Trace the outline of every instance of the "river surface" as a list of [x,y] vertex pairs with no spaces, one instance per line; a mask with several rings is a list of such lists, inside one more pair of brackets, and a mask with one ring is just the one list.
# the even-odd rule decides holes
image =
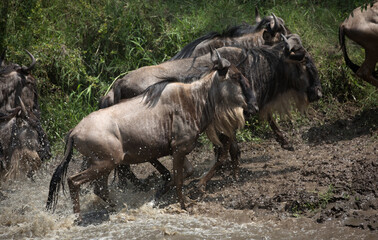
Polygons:
[[[254,214],[252,210],[241,210],[227,209],[209,204],[199,202],[194,204],[200,206],[203,210],[189,212],[181,211],[176,204],[168,204],[164,207],[154,207],[153,197],[155,192],[153,189],[147,192],[140,192],[133,190],[122,192],[115,187],[111,187],[111,196],[117,200],[118,205],[116,213],[108,214],[104,208],[102,202],[93,194],[91,188],[82,191],[81,200],[82,211],[92,224],[85,226],[78,226],[74,224],[75,216],[72,212],[72,206],[68,194],[60,193],[55,213],[45,211],[45,204],[48,192],[48,187],[52,172],[57,162],[45,165],[43,169],[36,175],[33,181],[29,179],[21,182],[14,182],[0,186],[0,239],[374,239],[374,232],[342,226],[336,221],[329,221],[318,225],[313,219],[292,217],[279,220],[265,220],[249,217]],[[206,208],[211,209],[213,213],[219,208],[220,214],[206,214]]]

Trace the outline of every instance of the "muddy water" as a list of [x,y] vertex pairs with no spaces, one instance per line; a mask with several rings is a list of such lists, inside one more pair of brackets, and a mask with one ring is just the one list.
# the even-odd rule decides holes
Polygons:
[[[310,219],[304,218],[289,218],[278,220],[265,220],[254,218],[252,210],[241,210],[225,209],[220,206],[216,206],[201,202],[194,203],[189,212],[181,211],[176,204],[168,204],[164,207],[154,207],[153,197],[155,190],[144,192],[129,190],[123,192],[111,186],[111,194],[118,204],[116,212],[108,215],[101,201],[92,192],[90,187],[83,191],[81,195],[82,210],[87,218],[92,224],[85,226],[75,226],[74,221],[75,217],[72,213],[72,206],[68,194],[64,195],[61,192],[55,213],[46,212],[44,209],[48,191],[48,186],[55,163],[44,167],[33,180],[27,180],[20,182],[14,182],[0,187],[0,239],[374,239],[374,232],[365,231],[358,229],[344,227],[334,220],[319,224]],[[207,210],[213,213],[218,212],[221,214],[206,214]]]

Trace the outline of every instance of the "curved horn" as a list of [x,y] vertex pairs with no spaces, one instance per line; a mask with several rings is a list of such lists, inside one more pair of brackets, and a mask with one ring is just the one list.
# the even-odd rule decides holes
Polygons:
[[277,18],[274,14],[275,13],[272,13],[273,21],[270,22],[270,27],[273,32],[276,32],[278,30],[278,26],[279,24]]
[[289,50],[287,51],[291,51],[292,46],[290,44],[288,40],[285,36],[286,35],[281,34],[281,36],[283,40],[285,43],[285,48],[286,48]]
[[31,71],[34,67],[35,63],[36,65],[36,60],[32,54],[27,50],[25,49],[26,52],[32,60],[32,62],[30,66],[29,67],[23,66],[22,69],[23,71],[27,72]]
[[21,108],[23,115],[27,117],[28,116],[26,108],[20,96],[18,96],[20,102]]
[[255,6],[255,22],[257,23],[261,22],[261,19],[257,6]]
[[7,48],[5,48],[2,53],[0,57],[0,66],[1,68],[4,58],[5,60],[6,49]]

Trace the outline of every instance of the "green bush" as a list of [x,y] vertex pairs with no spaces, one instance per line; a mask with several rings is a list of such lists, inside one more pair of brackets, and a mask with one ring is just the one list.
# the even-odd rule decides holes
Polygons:
[[[44,126],[52,143],[63,139],[64,133],[74,126],[85,116],[96,109],[99,97],[103,95],[115,78],[139,67],[160,63],[175,55],[185,44],[210,31],[221,31],[230,26],[245,22],[253,24],[255,4],[259,7],[261,15],[275,14],[283,18],[291,31],[300,35],[305,46],[313,56],[318,67],[326,99],[349,100],[360,102],[363,107],[368,107],[377,102],[377,92],[374,88],[358,79],[346,68],[338,44],[338,26],[355,7],[362,5],[366,1],[339,0],[329,1],[305,0],[289,1],[285,0],[261,1],[230,0],[210,1],[181,1],[173,0],[165,1],[143,0],[124,1],[120,0],[5,0],[0,3],[0,13],[4,16],[0,21],[0,50],[7,46],[7,56],[10,61],[24,64],[30,61],[22,49],[28,49],[37,57],[38,63],[33,73],[38,80],[41,106]],[[249,129],[256,131],[266,131],[267,126],[253,119],[248,128],[239,134],[239,140],[252,140],[254,136]],[[359,64],[363,61],[364,55],[360,48],[349,43],[348,48],[351,58]]]

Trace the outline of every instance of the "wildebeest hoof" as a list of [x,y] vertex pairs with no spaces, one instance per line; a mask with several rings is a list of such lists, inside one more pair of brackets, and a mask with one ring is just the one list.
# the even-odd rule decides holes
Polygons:
[[200,193],[205,193],[206,189],[206,184],[205,183],[201,183],[201,181],[197,184],[197,188]]
[[112,213],[116,212],[116,204],[112,203],[110,204],[109,204],[105,207],[106,211]]
[[158,189],[155,195],[155,199],[158,199],[162,197],[160,196],[162,196],[171,189],[171,186],[167,184],[165,185],[159,190]]
[[290,151],[294,151],[294,147],[290,144],[288,143],[284,143],[286,144],[282,144],[281,147],[286,150]]
[[80,216],[78,217],[74,220],[73,224],[78,226],[82,226],[83,222],[82,217]]

